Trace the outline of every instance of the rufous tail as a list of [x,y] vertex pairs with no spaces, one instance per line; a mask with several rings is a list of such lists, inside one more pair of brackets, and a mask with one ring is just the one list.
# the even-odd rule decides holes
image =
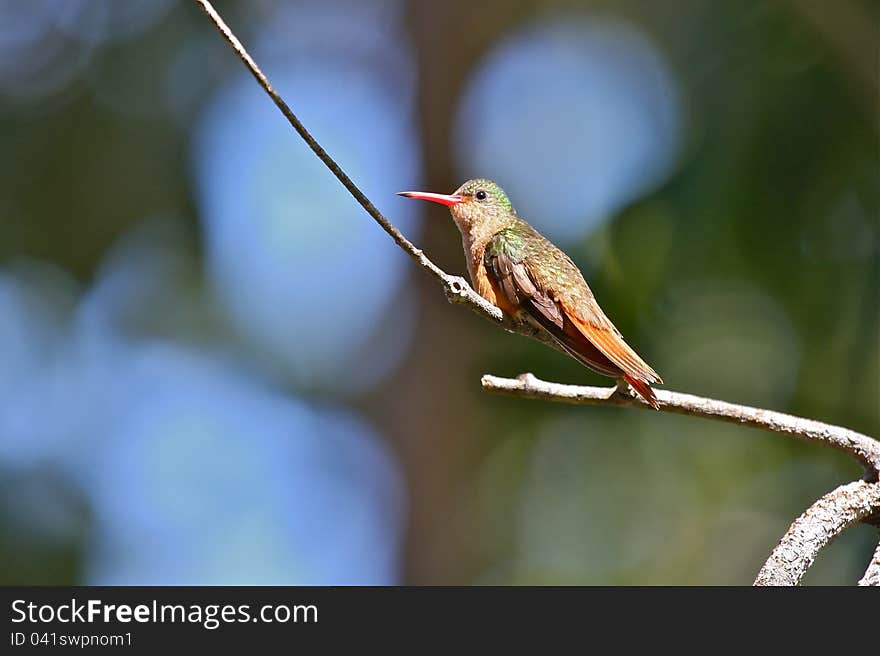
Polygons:
[[648,383],[627,374],[623,374],[626,381],[650,406],[656,410],[660,408],[659,403],[653,390]]

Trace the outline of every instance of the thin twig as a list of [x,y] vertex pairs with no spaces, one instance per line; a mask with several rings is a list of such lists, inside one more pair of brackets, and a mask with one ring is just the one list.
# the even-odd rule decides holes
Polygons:
[[[778,412],[666,390],[655,390],[662,411],[706,418],[755,427],[805,440],[819,442],[838,449],[858,459],[866,467],[866,480],[876,480],[880,465],[880,442],[866,435],[841,427]],[[569,385],[544,381],[530,374],[523,374],[515,379],[484,375],[481,383],[485,390],[513,396],[585,405],[607,405],[651,409],[644,401],[628,394],[621,394],[618,387],[607,388]]]
[[465,305],[477,314],[508,331],[535,339],[559,350],[559,346],[542,331],[527,323],[503,314],[501,310],[478,295],[462,277],[448,274],[434,263],[396,228],[376,207],[310,133],[275,89],[232,31],[208,0],[195,0],[224,37],[239,58],[303,140],[363,208],[397,244],[405,252],[443,285],[448,302]]
[[761,586],[787,586],[798,585],[806,571],[811,566],[820,550],[846,529],[875,515],[880,507],[880,483],[868,483],[864,481],[856,481],[839,487],[822,497],[803,513],[790,527],[759,572],[754,584]]

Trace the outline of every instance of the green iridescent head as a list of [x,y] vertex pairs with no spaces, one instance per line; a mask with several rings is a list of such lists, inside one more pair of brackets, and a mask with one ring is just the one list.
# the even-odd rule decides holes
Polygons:
[[515,213],[511,203],[503,189],[496,182],[486,179],[478,178],[467,181],[455,191],[454,195],[463,197],[465,203],[471,204],[474,209],[489,212],[501,211],[505,213]]

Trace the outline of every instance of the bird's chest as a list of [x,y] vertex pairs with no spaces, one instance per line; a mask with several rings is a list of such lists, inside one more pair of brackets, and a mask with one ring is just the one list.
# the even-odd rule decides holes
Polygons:
[[474,240],[465,236],[462,241],[467,258],[468,270],[472,285],[480,296],[510,315],[517,316],[519,312],[518,308],[512,305],[497,285],[493,281],[486,268],[484,258],[485,249],[489,239]]

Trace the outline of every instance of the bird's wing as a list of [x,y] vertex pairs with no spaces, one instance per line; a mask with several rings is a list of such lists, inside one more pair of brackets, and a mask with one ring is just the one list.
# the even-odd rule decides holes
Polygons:
[[[614,377],[622,376],[653,405],[657,402],[649,384],[663,382],[658,374],[628,346],[617,329],[602,311],[576,267],[563,253],[546,241],[541,245],[545,249],[552,249],[549,267],[557,269],[549,275],[534,259],[515,230],[507,229],[499,232],[488,243],[484,252],[484,262],[489,279],[496,291],[515,307],[519,307],[551,334],[561,346],[577,360],[599,372]],[[560,270],[576,288],[565,293],[554,293],[551,282],[552,274]]]
[[591,342],[576,326],[568,314],[547,288],[536,264],[528,255],[519,235],[511,229],[505,229],[496,234],[487,244],[484,253],[484,262],[487,276],[497,295],[502,296],[511,306],[520,308],[535,322],[545,329],[565,351],[583,364],[605,375],[616,377],[621,375],[621,370]]

